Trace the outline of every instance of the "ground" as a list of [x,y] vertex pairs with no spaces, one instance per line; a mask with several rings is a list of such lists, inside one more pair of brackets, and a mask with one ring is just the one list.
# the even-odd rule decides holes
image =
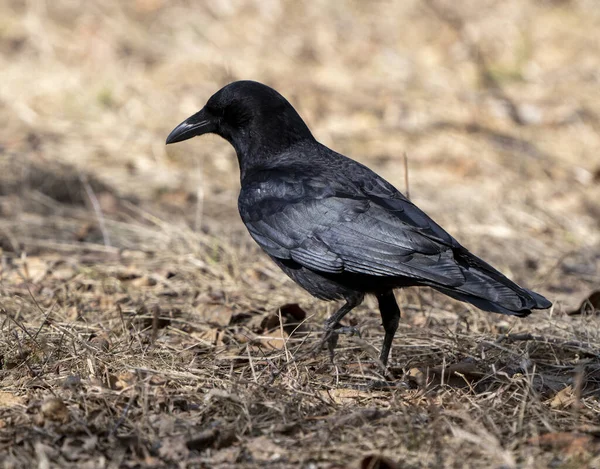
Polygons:
[[[600,157],[600,11],[595,0],[419,1],[392,2],[257,0],[191,2],[182,0],[30,1],[5,0],[0,3],[0,349],[0,465],[4,468],[303,467],[307,468],[444,467],[563,468],[600,467]],[[318,348],[322,323],[337,305],[315,300],[285,277],[254,245],[237,215],[238,170],[234,152],[225,141],[209,136],[165,148],[164,141],[171,128],[199,109],[218,88],[233,80],[251,78],[273,85],[292,102],[321,142],[372,167],[401,190],[471,250],[521,284],[548,296],[555,306],[522,319],[489,314],[426,289],[397,292],[403,315],[387,372],[375,364],[383,333],[372,298],[348,317],[362,336],[341,336],[334,360]]]

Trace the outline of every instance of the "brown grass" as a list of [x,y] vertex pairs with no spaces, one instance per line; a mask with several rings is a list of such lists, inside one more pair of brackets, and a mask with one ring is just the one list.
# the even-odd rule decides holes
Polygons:
[[[151,0],[90,2],[86,1],[6,1],[0,4],[0,275],[0,466],[7,467],[371,467],[437,467],[576,468],[600,466],[600,337],[596,299],[585,304],[585,314],[571,314],[600,284],[600,74],[600,13],[594,0],[425,1],[392,2],[253,0],[201,2]],[[287,280],[252,244],[235,210],[239,178],[233,151],[221,140],[209,137],[166,148],[163,141],[171,128],[199,108],[222,84],[245,77],[271,84],[291,100],[323,143],[365,162],[400,188],[405,187],[404,151],[408,157],[411,198],[460,240],[520,283],[544,293],[556,306],[523,320],[490,315],[427,290],[407,290],[397,294],[404,314],[386,374],[373,363],[383,336],[374,303],[367,301],[348,320],[362,331],[362,337],[341,337],[334,366],[325,351],[315,351],[323,321],[336,307],[314,299]]]

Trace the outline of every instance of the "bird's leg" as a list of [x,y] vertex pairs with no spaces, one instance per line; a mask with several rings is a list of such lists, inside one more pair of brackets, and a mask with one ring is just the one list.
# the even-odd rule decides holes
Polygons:
[[338,330],[343,327],[339,323],[345,316],[348,313],[362,302],[364,298],[363,294],[355,296],[346,298],[346,303],[336,312],[327,319],[325,323],[325,330],[327,331]]
[[380,360],[386,367],[393,339],[398,326],[401,314],[392,290],[376,295],[378,302],[383,325],[385,331],[385,335],[380,355]]
[[352,330],[353,333],[358,333],[357,329],[341,327],[339,323],[344,317],[348,313],[362,302],[364,298],[364,294],[357,294],[359,295],[348,297],[346,298],[346,302],[338,311],[328,318],[325,324],[325,331],[322,343],[327,342],[331,360],[333,363],[334,354],[334,350],[338,340],[338,334],[343,328],[344,332]]

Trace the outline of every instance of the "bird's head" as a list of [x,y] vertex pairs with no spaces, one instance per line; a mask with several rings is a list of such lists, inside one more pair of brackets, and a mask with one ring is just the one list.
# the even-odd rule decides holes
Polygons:
[[249,158],[252,153],[261,152],[264,156],[275,151],[281,151],[297,141],[313,137],[306,125],[290,103],[274,89],[255,81],[236,81],[224,87],[212,96],[201,110],[178,125],[168,136],[166,142],[168,144],[179,142],[202,134],[211,133],[217,134],[231,143],[238,154],[238,158]]

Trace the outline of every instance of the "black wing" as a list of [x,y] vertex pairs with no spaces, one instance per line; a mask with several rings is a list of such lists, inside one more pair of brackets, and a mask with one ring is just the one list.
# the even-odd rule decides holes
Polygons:
[[271,256],[282,259],[291,259],[312,270],[330,273],[350,272],[378,276],[407,277],[450,287],[464,284],[465,276],[454,258],[453,248],[459,246],[457,242],[423,212],[411,203],[390,185],[370,171],[370,177],[361,176],[358,184],[338,176],[330,178],[314,174],[308,176],[302,172],[280,170],[254,174],[251,181],[246,181],[240,194],[239,207],[242,218],[253,238]]

